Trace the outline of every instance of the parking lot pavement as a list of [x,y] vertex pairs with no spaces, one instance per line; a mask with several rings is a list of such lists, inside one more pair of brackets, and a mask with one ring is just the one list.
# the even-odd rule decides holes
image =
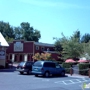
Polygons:
[[72,79],[60,81],[56,81],[55,83],[60,84],[68,85],[72,84],[76,84],[79,83],[77,84],[81,83],[90,81],[90,80],[83,78],[78,79],[80,78],[76,79]]
[[25,75],[27,74],[23,75],[20,75],[19,72],[8,72],[10,73],[6,72],[0,72],[0,86],[1,90],[72,90],[70,89],[77,90],[82,90],[81,87],[81,85],[85,82],[89,83],[90,81],[90,79],[89,78],[85,78],[69,77],[70,76],[62,77],[54,77],[46,78],[39,76],[40,77],[36,77],[33,75]]
[[66,76],[68,77],[56,77],[48,78],[38,77],[34,77],[33,80],[37,80],[49,82],[53,82],[54,84],[65,85],[71,85],[74,84],[72,85],[79,84],[86,82],[90,82],[90,79],[88,78],[76,78],[78,77],[74,78],[76,77],[70,77]]
[[78,74],[73,74],[72,76],[69,74],[65,74],[69,77],[73,77],[82,78],[88,78],[89,76],[80,75]]

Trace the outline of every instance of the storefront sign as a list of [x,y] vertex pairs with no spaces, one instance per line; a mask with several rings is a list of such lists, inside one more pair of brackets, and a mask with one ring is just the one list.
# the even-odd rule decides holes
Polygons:
[[14,45],[14,51],[21,51],[19,52],[23,51],[23,43],[19,42],[16,42]]
[[5,60],[5,51],[4,50],[0,50],[0,60]]

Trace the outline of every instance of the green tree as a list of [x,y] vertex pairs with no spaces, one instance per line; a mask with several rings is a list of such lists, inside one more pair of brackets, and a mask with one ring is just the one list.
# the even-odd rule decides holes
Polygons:
[[8,43],[13,42],[14,39],[7,36],[5,38],[7,42],[8,40]]
[[55,51],[61,52],[63,49],[61,44],[59,40],[56,41],[54,47],[55,45]]
[[80,55],[83,51],[82,46],[83,45],[79,43],[78,40],[79,39],[74,38],[73,39],[69,39],[66,43],[62,43],[63,50],[62,54],[63,54],[64,59],[71,58],[75,59],[73,58],[79,58]]
[[23,38],[23,30],[19,27],[14,27],[15,40],[19,40]]
[[77,29],[71,37],[71,38],[75,38],[79,41],[77,42],[81,42],[81,38],[80,40],[81,36],[79,29],[78,31]]
[[[60,43],[61,48],[62,46],[62,51],[58,51],[61,53],[62,57],[61,58],[65,60],[65,59],[70,58],[79,58],[81,53],[83,53],[83,49],[82,45],[79,41],[79,37],[80,38],[78,34],[79,33],[74,33],[73,35],[69,37],[69,38],[65,36],[62,34],[62,38],[58,39],[58,41],[56,42]],[[55,44],[59,45],[56,43],[55,43]]]
[[28,22],[22,22],[21,25],[22,33],[23,31],[22,38],[25,40],[30,41],[34,41],[38,42],[41,36],[40,33],[40,31],[36,30],[32,27],[30,25]]
[[63,50],[61,42],[62,43],[66,43],[68,39],[69,38],[65,37],[63,33],[62,34],[61,32],[62,38],[57,39],[59,38],[53,38],[56,40],[54,46],[55,46],[55,50],[61,54],[62,50]]
[[30,26],[31,25],[27,22],[22,22],[19,27],[12,27],[9,23],[1,21],[0,22],[0,31],[4,37],[5,37],[8,42],[10,42],[14,40],[14,39],[17,40],[23,39],[27,41],[33,41],[38,42],[41,37],[40,31],[37,30]]
[[90,41],[87,43],[82,43],[83,45],[83,53],[81,53],[80,58],[84,57],[88,60],[90,60]]
[[5,38],[7,38],[7,40],[10,40],[10,38],[14,39],[15,37],[14,30],[13,32],[13,27],[10,26],[10,24],[2,21],[0,21],[0,31]]
[[81,39],[81,42],[84,43],[88,43],[90,40],[90,34],[88,33],[84,35],[83,35]]

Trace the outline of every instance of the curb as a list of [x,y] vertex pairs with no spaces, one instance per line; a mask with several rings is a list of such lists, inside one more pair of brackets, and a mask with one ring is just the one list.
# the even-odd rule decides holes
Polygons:
[[71,76],[70,74],[65,74],[69,77],[80,78],[88,78],[89,80],[89,76],[88,76],[76,75],[76,74]]

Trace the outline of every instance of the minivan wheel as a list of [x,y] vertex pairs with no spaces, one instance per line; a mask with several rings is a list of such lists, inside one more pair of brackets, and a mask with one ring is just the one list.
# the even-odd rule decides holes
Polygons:
[[20,74],[23,74],[23,72],[20,72]]
[[65,71],[62,71],[61,74],[61,76],[65,76]]
[[51,76],[50,75],[50,73],[49,72],[45,72],[44,76],[47,77]]

